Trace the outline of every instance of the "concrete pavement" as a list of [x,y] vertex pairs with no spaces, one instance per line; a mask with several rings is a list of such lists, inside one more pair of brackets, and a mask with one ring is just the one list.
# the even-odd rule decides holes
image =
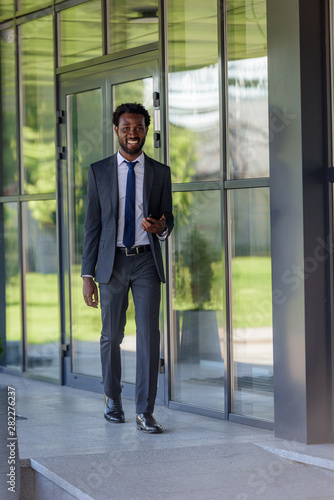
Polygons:
[[126,419],[126,424],[109,424],[103,417],[104,402],[100,394],[45,383],[29,379],[0,374],[0,383],[15,387],[17,395],[16,410],[20,417],[17,422],[20,458],[22,466],[21,500],[65,500],[74,499],[91,500],[180,499],[209,500],[305,500],[310,499],[325,500],[334,499],[334,445],[309,446],[278,440],[271,431],[251,427],[173,410],[160,406],[156,407],[155,416],[165,428],[163,435],[147,435],[136,429],[134,401],[123,400]]

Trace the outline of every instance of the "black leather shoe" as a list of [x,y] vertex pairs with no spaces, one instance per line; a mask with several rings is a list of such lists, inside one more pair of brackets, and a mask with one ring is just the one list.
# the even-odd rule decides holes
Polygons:
[[105,396],[106,405],[105,409],[104,414],[105,419],[109,422],[116,423],[124,423],[125,421],[124,413],[122,407],[122,403],[121,398],[116,399],[112,399]]
[[140,413],[142,414],[137,414],[136,418],[137,428],[139,430],[143,430],[144,432],[153,434],[154,433],[161,433],[163,432],[163,428],[154,418],[152,413]]

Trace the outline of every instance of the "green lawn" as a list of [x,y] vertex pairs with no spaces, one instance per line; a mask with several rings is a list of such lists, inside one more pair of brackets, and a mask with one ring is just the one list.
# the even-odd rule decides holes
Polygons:
[[271,257],[237,257],[232,260],[232,304],[233,324],[234,328],[241,328],[271,326],[272,322],[271,280]]

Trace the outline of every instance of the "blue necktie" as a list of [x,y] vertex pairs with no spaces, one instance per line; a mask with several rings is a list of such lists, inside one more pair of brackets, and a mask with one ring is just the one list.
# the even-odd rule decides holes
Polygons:
[[134,168],[137,162],[138,161],[130,162],[126,161],[128,168],[126,190],[125,213],[124,224],[123,243],[128,250],[134,245],[135,241],[135,175]]

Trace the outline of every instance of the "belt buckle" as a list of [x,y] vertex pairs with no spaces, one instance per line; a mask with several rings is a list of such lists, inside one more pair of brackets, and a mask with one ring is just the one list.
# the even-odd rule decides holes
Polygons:
[[[125,255],[128,256],[133,256],[137,254],[138,256],[139,252],[138,249],[140,248],[138,247],[131,247],[129,250],[126,246],[125,249]],[[135,253],[129,253],[132,249],[133,251],[135,248]]]

